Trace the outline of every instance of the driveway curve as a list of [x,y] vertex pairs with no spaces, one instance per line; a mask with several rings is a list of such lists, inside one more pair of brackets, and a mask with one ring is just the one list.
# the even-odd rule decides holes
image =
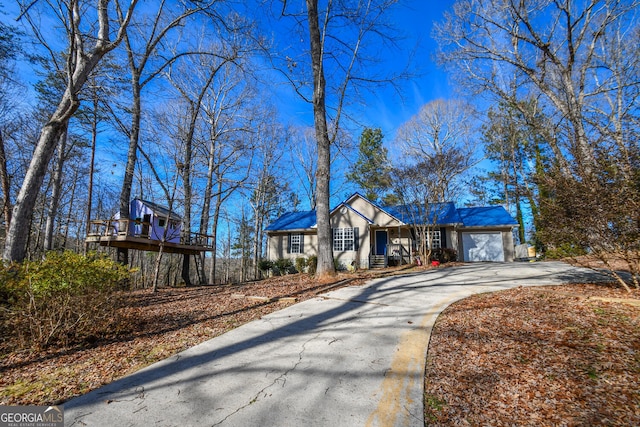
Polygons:
[[87,394],[64,403],[65,426],[419,426],[423,426],[423,378],[430,333],[436,318],[451,303],[474,294],[518,287],[603,281],[607,278],[592,271],[557,262],[473,264],[372,280],[360,286],[341,288],[270,314]]

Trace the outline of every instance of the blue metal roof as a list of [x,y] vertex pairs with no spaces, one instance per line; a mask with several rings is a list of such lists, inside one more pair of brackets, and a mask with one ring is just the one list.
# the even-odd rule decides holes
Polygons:
[[488,207],[460,208],[458,212],[464,226],[467,227],[480,227],[503,226],[514,226],[519,224],[506,210],[503,206],[490,206]]
[[[484,227],[515,226],[519,225],[508,212],[501,206],[497,206],[466,208],[456,208],[453,202],[429,204],[427,213],[424,206],[414,205],[403,205],[392,207],[381,207],[372,203],[376,207],[389,214],[406,224],[413,224],[417,222],[424,224],[444,225],[461,224],[466,227]],[[316,211],[286,212],[268,226],[264,231],[279,231],[312,229],[317,223]],[[332,214],[339,207],[344,205],[371,223],[372,221],[349,205],[345,201],[332,210]]]
[[301,211],[299,212],[289,212],[284,214],[278,218],[267,227],[266,226],[265,231],[283,231],[290,230],[309,229],[316,225],[316,211]]
[[416,223],[441,225],[450,224],[457,224],[462,222],[460,218],[453,202],[437,203],[431,204],[426,207],[422,205],[403,205],[392,207],[388,207],[384,208],[386,211],[407,224],[412,224]]

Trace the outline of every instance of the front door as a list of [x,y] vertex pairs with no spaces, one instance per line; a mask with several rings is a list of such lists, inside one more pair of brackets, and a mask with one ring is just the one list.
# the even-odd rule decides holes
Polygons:
[[388,235],[387,236],[387,231],[383,230],[376,230],[375,235],[375,254],[378,255],[385,255],[387,243]]

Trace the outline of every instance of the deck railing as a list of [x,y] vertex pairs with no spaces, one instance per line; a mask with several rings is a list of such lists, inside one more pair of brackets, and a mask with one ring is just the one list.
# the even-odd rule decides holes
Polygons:
[[[91,220],[89,226],[87,236],[88,238],[115,237],[132,237],[160,241],[151,237],[152,224],[149,222],[126,219],[110,219],[106,220]],[[180,237],[180,244],[213,248],[213,237],[209,235],[182,230]],[[165,240],[170,240],[171,236],[165,236]],[[136,226],[130,227],[131,223]]]

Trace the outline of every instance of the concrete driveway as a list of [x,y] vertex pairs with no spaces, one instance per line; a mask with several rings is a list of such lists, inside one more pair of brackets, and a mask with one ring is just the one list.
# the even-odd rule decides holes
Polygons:
[[373,280],[363,285],[339,289],[270,314],[99,389],[64,404],[65,425],[75,426],[423,426],[423,372],[431,329],[438,314],[451,303],[473,294],[522,286],[542,285],[605,280],[603,276],[590,271],[555,262],[478,264],[432,270],[421,273]]

